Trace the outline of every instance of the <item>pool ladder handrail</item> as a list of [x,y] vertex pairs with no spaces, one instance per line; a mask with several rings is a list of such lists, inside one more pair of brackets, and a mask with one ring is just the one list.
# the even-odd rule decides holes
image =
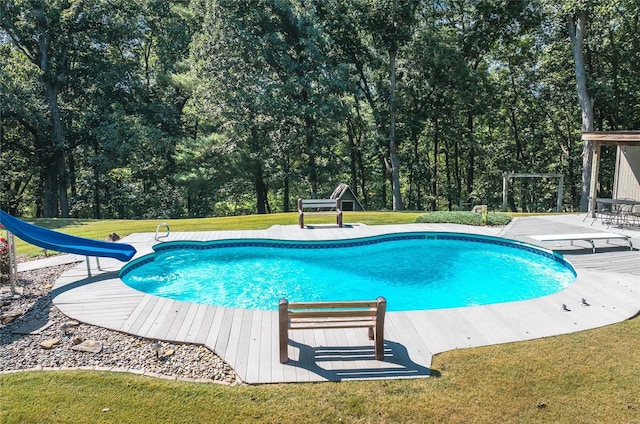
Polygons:
[[[155,236],[155,240],[158,241],[162,238],[166,238],[169,237],[170,233],[170,228],[168,224],[164,222],[163,223],[159,223],[156,228]],[[159,229],[162,226],[166,227],[166,234],[161,236],[158,235]]]

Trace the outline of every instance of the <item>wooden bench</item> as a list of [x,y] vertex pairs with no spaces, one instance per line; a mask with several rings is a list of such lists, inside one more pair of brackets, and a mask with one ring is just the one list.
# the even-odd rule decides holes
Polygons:
[[633,250],[632,242],[629,236],[612,233],[578,233],[576,234],[561,234],[539,235],[531,235],[530,238],[543,242],[560,241],[571,241],[572,246],[574,241],[586,241],[590,243],[592,248],[592,253],[596,253],[595,240],[607,240],[607,242],[612,239],[621,239],[626,240],[629,245],[630,250]]
[[329,214],[336,215],[336,222],[339,227],[342,227],[343,223],[342,218],[342,213],[338,199],[298,199],[299,227],[304,229],[304,218],[305,214],[304,210],[307,209],[306,215],[324,215]]
[[288,352],[289,330],[295,330],[347,328],[367,328],[369,339],[374,341],[376,360],[384,360],[384,320],[386,308],[386,299],[378,296],[377,300],[367,301],[312,302],[289,303],[286,299],[281,299],[279,303],[279,339],[280,363],[288,362]]

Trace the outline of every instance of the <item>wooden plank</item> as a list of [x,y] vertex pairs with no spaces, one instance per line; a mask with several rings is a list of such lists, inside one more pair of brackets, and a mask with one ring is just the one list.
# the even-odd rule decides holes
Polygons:
[[[350,346],[351,340],[348,335],[347,329],[335,329],[334,332],[336,340],[336,344],[333,348],[334,352],[338,353],[337,347],[342,346]],[[341,362],[341,367],[334,369],[335,372],[345,370],[353,367],[353,359],[346,355],[336,355],[335,357],[336,359],[340,358]]]
[[263,338],[263,344],[260,349],[269,349],[271,358],[271,382],[282,382],[286,381],[285,376],[285,364],[280,364],[279,359],[279,353],[280,351],[278,342],[275,338],[279,331],[278,320],[278,315],[274,312],[270,312],[271,317],[269,333],[273,336],[269,338]]
[[299,364],[296,368],[296,376],[303,381],[315,381],[314,373],[309,370],[316,367],[314,345],[315,347],[315,337],[312,331],[301,331],[296,333],[296,335],[302,336],[297,339],[299,346],[297,354],[297,360]]
[[162,337],[168,329],[168,328],[175,318],[177,312],[175,307],[176,301],[172,299],[167,299],[156,317],[146,333],[148,337],[156,339],[162,339]]
[[[395,339],[394,342],[388,343],[389,349],[385,356],[388,355],[391,357],[385,357],[386,362],[401,364],[404,368],[411,366],[415,361],[412,360],[409,351],[414,350],[420,352],[420,348],[416,346],[422,341],[422,339],[415,330],[412,325],[408,326],[400,325],[402,321],[401,319],[395,319],[397,315],[391,315],[387,321],[387,334],[389,335],[388,340]],[[403,337],[402,334],[406,334],[408,330],[413,332],[414,338],[408,337]],[[396,328],[397,324],[402,326],[398,329]],[[424,354],[419,358],[423,360]],[[428,365],[430,367],[430,360]],[[402,317],[398,315],[398,318]]]
[[[158,297],[146,294],[143,297],[131,312],[130,314],[123,323],[121,327],[121,331],[129,332],[132,326],[141,315],[141,314],[145,314],[145,309],[150,302],[156,302]],[[153,306],[149,306],[150,309]]]
[[620,143],[620,144],[629,143],[633,143],[640,144],[640,131],[594,131],[592,132],[582,132],[582,140],[596,141],[603,142],[609,142],[613,144]]
[[[392,351],[396,363],[405,364],[414,363],[427,368],[431,366],[431,359],[433,355],[429,347],[429,341],[420,332],[415,323],[416,320],[409,317],[406,313],[399,312],[390,315],[386,322],[390,327],[389,340],[395,335],[396,339],[393,339],[400,345]],[[397,360],[394,355],[398,355]]]
[[252,319],[254,311],[246,309],[248,310],[243,310],[241,324],[238,332],[238,338],[237,349],[233,366],[235,371],[243,380],[247,380],[247,371],[249,359],[249,346],[251,341]]
[[191,327],[195,319],[196,314],[198,309],[198,304],[189,302],[188,310],[175,336],[176,340],[186,341]]
[[248,347],[246,355],[247,359],[246,372],[246,382],[259,382],[260,380],[259,373],[262,361],[266,359],[268,362],[271,358],[264,358],[261,356],[262,352],[260,351],[261,341],[261,336],[263,313],[266,311],[260,310],[254,310],[251,317],[251,322],[248,324],[250,328],[250,333]]
[[292,322],[289,327],[289,330],[319,329],[338,328],[373,328],[375,323],[373,323],[370,321],[366,322],[354,321],[343,321],[345,322],[331,320],[333,321],[323,321],[301,322]]
[[[343,330],[330,329],[321,330],[323,334],[325,345],[327,350],[331,348],[331,347],[340,346],[340,343],[336,335],[336,331],[345,331]],[[323,360],[323,366],[328,370],[332,371],[337,370],[344,369],[345,364],[341,356],[335,356],[328,360]],[[319,352],[322,353],[322,351]]]
[[149,326],[153,323],[152,318],[150,318],[151,314],[157,314],[156,309],[160,309],[164,303],[163,299],[159,297],[154,297],[154,299],[151,299],[140,315],[138,319],[130,329],[131,334],[146,335],[147,328],[144,328],[146,321],[150,321]]
[[[366,333],[363,335],[358,335],[360,340],[364,342],[362,345],[365,349],[363,352],[364,357],[354,364],[357,368],[353,377],[358,379],[363,378],[379,378],[387,373],[385,370],[390,366],[384,359],[385,349],[384,339],[381,344],[379,354],[381,355],[379,360],[376,354],[375,341],[371,340],[368,340],[368,334]],[[359,372],[362,367],[366,370],[364,373]]]
[[197,311],[195,315],[191,326],[188,333],[185,341],[189,343],[195,343],[197,339],[204,317],[207,311],[206,305],[198,304]]
[[[283,364],[279,364],[282,371],[283,377],[282,382],[295,382],[302,381],[298,379],[298,368],[299,368],[296,364],[290,363]],[[291,355],[291,347],[288,349],[290,350],[289,355]]]
[[[247,310],[239,309],[232,309],[232,317],[229,322],[230,324],[230,330],[224,355],[225,360],[235,369],[237,365],[237,359],[243,324],[243,317]],[[243,374],[241,378],[246,378]]]
[[375,310],[377,307],[377,300],[368,300],[364,301],[348,301],[326,302],[288,302],[288,310],[299,309],[321,309],[344,308],[349,308],[354,309],[356,308],[369,309],[373,308]]
[[158,316],[170,301],[169,299],[163,298],[159,298],[152,310],[150,311],[142,325],[136,333],[146,337],[152,338],[149,335],[152,327],[157,320]]
[[260,342],[257,348],[259,365],[258,378],[259,382],[269,382],[273,380],[272,374],[272,370],[275,364],[278,363],[278,352],[271,348],[276,345],[275,340],[277,331],[273,331],[273,321],[276,320],[277,316],[273,311],[262,311],[261,325],[260,330]]
[[170,309],[161,323],[156,329],[155,338],[163,340],[177,341],[171,337],[167,334],[174,328],[174,334],[180,326],[188,309],[188,304],[184,302],[174,301],[172,304]]
[[538,178],[536,177],[545,178],[557,178],[562,177],[565,175],[561,173],[506,173],[506,172],[502,175],[508,178],[519,177],[527,177]]
[[310,208],[337,208],[338,204],[337,200],[333,199],[302,199],[299,206],[303,209]]
[[[368,309],[366,310],[337,310],[333,311],[329,310],[325,310],[321,311],[317,310],[309,311],[289,312],[288,315],[291,320],[296,320],[301,321],[305,319],[309,320],[319,318],[347,318],[351,317],[355,318],[368,317],[369,321],[372,317],[376,317],[376,309]],[[319,320],[322,321],[332,321],[329,319],[325,320]]]
[[202,324],[198,332],[197,336],[195,340],[196,343],[204,344],[206,341],[209,333],[211,329],[211,324],[214,318],[216,310],[216,306],[205,305],[205,312],[204,316],[202,320]]
[[465,308],[464,314],[467,320],[477,332],[481,334],[488,344],[498,343],[501,341],[514,341],[519,340],[522,336],[511,325],[512,321],[507,319],[496,311],[500,309],[500,304],[495,304],[474,308]]
[[441,319],[442,312],[438,312],[438,310],[423,311],[398,312],[393,315],[395,319],[406,318],[404,325],[412,325],[416,331],[429,347],[432,353],[439,353],[448,350],[451,343],[451,335],[456,333],[457,329],[449,327],[445,321]]
[[289,367],[293,374],[293,381],[308,381],[308,376],[303,378],[303,374],[308,372],[301,369],[301,368],[307,365],[301,362],[301,351],[304,347],[304,336],[303,332],[292,333],[289,339],[288,352],[289,361],[284,365]]
[[223,323],[224,313],[226,308],[220,307],[216,307],[216,311],[208,334],[205,342],[206,346],[211,346],[212,351],[215,345],[218,338],[222,330],[224,324]]
[[[229,351],[230,339],[234,325],[241,320],[242,309],[236,309],[224,308],[223,320],[219,332],[218,336],[213,347],[215,352],[222,357],[229,363],[235,360],[235,351],[237,343],[236,339],[233,344],[233,352]],[[235,328],[234,335],[237,335],[237,328]]]

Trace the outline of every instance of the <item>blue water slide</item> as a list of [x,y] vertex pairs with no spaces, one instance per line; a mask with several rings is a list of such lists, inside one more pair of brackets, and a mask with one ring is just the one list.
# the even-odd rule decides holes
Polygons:
[[0,223],[10,232],[24,241],[37,246],[50,250],[89,256],[114,258],[124,262],[129,261],[136,253],[136,249],[132,246],[127,244],[101,241],[74,236],[33,225],[16,218],[0,210]]

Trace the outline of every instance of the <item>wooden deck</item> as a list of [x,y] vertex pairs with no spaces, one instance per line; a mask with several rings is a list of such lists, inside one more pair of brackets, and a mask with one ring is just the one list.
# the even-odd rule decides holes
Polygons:
[[[385,361],[375,361],[373,344],[364,329],[338,329],[290,332],[289,363],[279,363],[277,311],[233,309],[182,302],[141,293],[125,285],[117,276],[122,263],[111,259],[101,259],[102,272],[92,269],[93,277],[87,278],[86,264],[80,264],[60,277],[52,293],[53,301],[62,312],[77,320],[148,338],[177,342],[204,344],[231,365],[245,383],[336,381],[351,379],[413,378],[430,376],[431,355],[451,349],[517,341],[573,332],[619,322],[635,315],[640,309],[640,253],[625,246],[599,248],[597,253],[567,244],[564,255],[578,270],[578,280],[560,293],[533,300],[474,307],[422,311],[388,312],[385,323]],[[276,226],[264,231],[243,231],[172,233],[168,240],[197,240],[255,238],[302,240],[341,239],[404,231],[452,231],[497,235],[533,243],[528,234],[594,232],[597,228],[581,225],[582,215],[518,219],[504,229],[477,228],[449,225],[366,226],[347,223],[344,228],[317,226],[312,229],[301,229],[296,226]],[[151,252],[154,242],[152,233],[130,235],[124,239],[138,249],[138,256]],[[636,246],[640,245],[640,231],[631,232]],[[582,298],[587,298],[591,306],[579,306]],[[561,304],[567,304],[571,312],[562,311]]]

